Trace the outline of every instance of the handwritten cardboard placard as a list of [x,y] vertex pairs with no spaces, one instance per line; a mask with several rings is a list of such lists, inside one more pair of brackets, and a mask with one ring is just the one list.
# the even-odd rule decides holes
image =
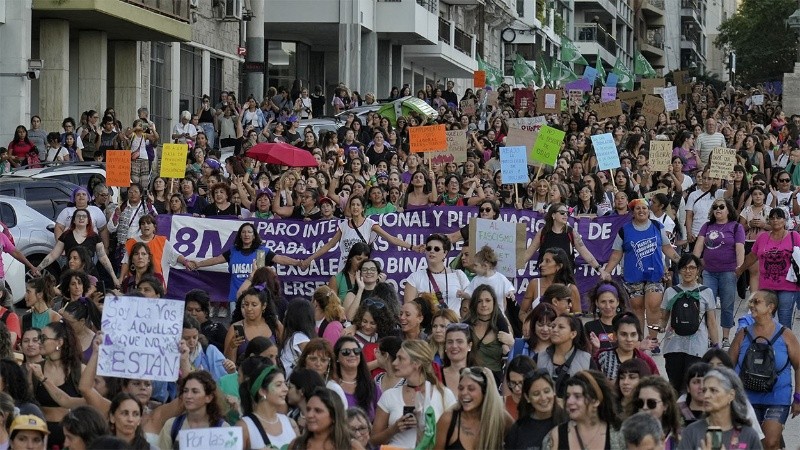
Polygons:
[[728,179],[733,171],[736,163],[736,150],[723,147],[715,147],[712,151],[710,159],[710,163],[709,178]]
[[669,189],[665,188],[661,188],[663,189],[659,189],[652,191],[650,191],[644,194],[644,198],[649,201],[652,197],[658,194],[667,194]]
[[617,92],[617,98],[630,106],[634,105],[637,101],[642,101],[644,95],[640,89],[635,91],[631,91]]
[[611,132],[602,134],[592,135],[591,138],[600,171],[601,170],[615,169],[621,167],[618,151]]
[[[504,221],[475,218],[471,218],[469,224],[470,242],[476,252],[486,245],[494,249],[498,257],[497,271],[509,277],[517,276],[517,270],[524,268],[527,262],[524,258],[527,240],[527,231],[524,224]],[[506,293],[501,293],[497,296],[505,296]]]
[[678,118],[678,120],[686,120],[686,104],[684,103],[680,103],[677,110]]
[[662,92],[662,96],[664,103],[665,111],[669,112],[677,110],[679,106],[679,100],[676,86],[671,86],[669,87],[665,87]]
[[542,126],[539,131],[534,145],[529,155],[529,160],[554,166],[558,158],[566,132],[549,126]]
[[583,91],[579,89],[569,89],[568,93],[570,104],[577,105],[581,105],[583,102]]
[[617,87],[609,87],[603,86],[601,92],[601,102],[609,102],[615,100],[617,97]]
[[184,304],[183,300],[159,299],[147,299],[143,301],[142,297],[110,296],[105,300],[102,318],[103,342],[100,347],[98,358],[98,374],[102,376],[173,382],[178,379],[180,351],[179,346],[182,333],[182,322],[184,314]]
[[467,142],[467,132],[464,130],[451,130],[446,132],[448,146],[446,151],[438,152],[434,152],[430,154],[431,163],[435,165],[438,164],[444,164],[452,162],[457,163],[462,163],[466,162],[467,158],[468,143]]
[[486,72],[482,70],[479,70],[474,72],[473,79],[473,83],[475,88],[482,88],[486,86]]
[[560,112],[561,94],[561,90],[543,89],[539,89],[536,93],[536,110],[538,114],[552,114]]
[[664,103],[661,97],[647,94],[644,100],[641,112],[645,117],[647,126],[651,127],[657,122],[659,114],[664,113]]
[[640,89],[647,94],[656,94],[655,89],[658,88],[665,88],[666,83],[664,78],[641,78],[641,85]]
[[502,179],[504,184],[527,183],[531,180],[528,173],[527,156],[527,148],[524,146],[507,147],[499,147],[499,152],[501,167]]
[[759,94],[757,95],[753,95],[752,98],[752,104],[756,106],[763,105],[764,103],[764,96],[763,94]]
[[509,128],[516,128],[528,131],[537,131],[543,126],[547,124],[546,116],[535,116],[537,117],[513,118],[507,119],[506,123]]
[[538,138],[539,130],[526,130],[518,128],[509,128],[508,133],[506,136],[504,143],[507,146],[524,146],[530,154]]
[[[106,153],[106,185],[114,187],[129,187],[131,180],[131,150],[108,150]],[[184,160],[184,172],[185,170],[185,158]],[[179,177],[182,178],[184,174]]]
[[408,127],[409,136],[410,152],[414,153],[421,152],[440,152],[448,149],[446,130],[445,125],[434,125],[430,126]]
[[183,178],[186,173],[186,167],[188,151],[188,144],[179,144],[165,143],[163,146],[160,167],[160,176],[166,178]]
[[596,111],[598,119],[600,119],[619,116],[623,113],[622,110],[621,100],[617,99],[612,101],[596,104],[593,106]]
[[183,450],[205,450],[210,449],[243,450],[243,433],[241,427],[216,427],[214,428],[199,428],[183,429],[178,432],[179,449]]
[[671,165],[672,151],[672,143],[669,141],[658,141],[654,140],[650,142],[649,157],[649,163],[651,171],[656,172],[665,172],[669,171]]
[[519,89],[514,91],[515,101],[515,106],[518,111],[526,111],[535,107],[535,100],[534,91],[530,89]]
[[476,114],[476,107],[474,99],[468,99],[460,102],[460,108],[463,114],[471,116]]

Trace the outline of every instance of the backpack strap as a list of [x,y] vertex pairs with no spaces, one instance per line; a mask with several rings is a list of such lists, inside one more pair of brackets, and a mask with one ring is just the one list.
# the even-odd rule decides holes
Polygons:
[[10,314],[10,310],[7,308],[5,308],[5,310],[0,317],[0,321],[4,322],[5,324],[8,317]]
[[527,343],[524,338],[516,338],[515,341],[512,351],[513,356],[515,357],[519,355],[522,355]]
[[[259,432],[264,443],[266,447],[270,447],[271,443],[269,438],[258,418],[252,413],[244,416],[250,418]],[[252,438],[251,441],[251,447],[252,445]]]
[[173,444],[173,449],[178,449],[178,444],[177,440],[179,432],[183,425],[186,419],[186,414],[182,414],[177,416],[174,421],[171,427],[170,434],[171,439]]
[[672,296],[668,305],[668,310],[671,311],[678,296],[679,295],[685,291],[677,285],[673,285],[672,287],[676,294]]
[[[769,342],[771,347],[773,346],[776,341],[780,338],[786,329],[786,327],[782,325],[780,329],[773,337]],[[787,355],[787,360],[785,364],[780,370],[776,371],[776,374],[780,374],[781,372],[787,368],[791,361],[790,360]]]

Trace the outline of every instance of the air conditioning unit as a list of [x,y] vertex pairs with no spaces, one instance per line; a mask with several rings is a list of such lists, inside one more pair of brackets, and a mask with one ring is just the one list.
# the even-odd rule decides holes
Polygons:
[[242,0],[224,0],[224,9],[223,20],[242,20]]

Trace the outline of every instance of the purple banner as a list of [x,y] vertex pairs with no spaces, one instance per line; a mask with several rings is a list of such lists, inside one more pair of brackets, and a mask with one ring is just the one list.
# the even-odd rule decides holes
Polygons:
[[[158,218],[158,233],[168,237],[170,243],[177,252],[192,260],[201,260],[220,254],[232,245],[235,235],[244,220],[161,215]],[[340,224],[339,220],[311,222],[288,220],[254,220],[257,231],[267,246],[276,253],[303,259],[328,242],[334,235]],[[436,207],[405,212],[373,216],[388,233],[415,245],[424,243],[424,239],[433,232],[449,233],[458,230],[478,214],[475,209],[460,207]],[[309,297],[317,287],[328,282],[339,270],[339,247],[335,246],[332,250],[318,259],[308,268],[275,266],[283,286],[283,293],[288,299],[298,296]],[[170,268],[168,275],[168,298],[182,298],[189,289],[198,288],[208,291],[214,300],[227,299],[230,278],[226,265],[219,265],[194,272],[180,267]],[[402,299],[404,281],[411,273],[426,267],[424,255],[396,247],[380,238],[374,243],[373,257],[378,260],[388,276],[387,281],[397,287]],[[604,218],[581,218],[573,220],[573,225],[581,235],[590,252],[601,262],[606,262],[610,255],[614,237],[619,229],[630,218],[617,216]],[[543,215],[529,211],[503,210],[499,220],[528,224],[528,245],[537,231],[544,225]],[[535,255],[525,268],[518,270],[516,278],[512,279],[517,291],[517,298],[521,299],[531,279],[539,276],[535,264],[539,257]],[[580,292],[585,293],[597,280],[597,273],[578,256],[576,263],[576,277]],[[450,258],[458,257],[462,244],[458,242],[450,253]]]

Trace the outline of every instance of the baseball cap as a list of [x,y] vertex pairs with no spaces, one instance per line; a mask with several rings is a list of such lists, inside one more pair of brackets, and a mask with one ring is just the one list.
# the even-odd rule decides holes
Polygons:
[[216,160],[211,158],[207,158],[204,162],[212,169],[217,171],[220,167],[220,162]]
[[49,434],[46,422],[40,418],[34,415],[20,415],[14,419],[11,425],[9,434],[12,439],[16,431],[37,431],[46,435]]

